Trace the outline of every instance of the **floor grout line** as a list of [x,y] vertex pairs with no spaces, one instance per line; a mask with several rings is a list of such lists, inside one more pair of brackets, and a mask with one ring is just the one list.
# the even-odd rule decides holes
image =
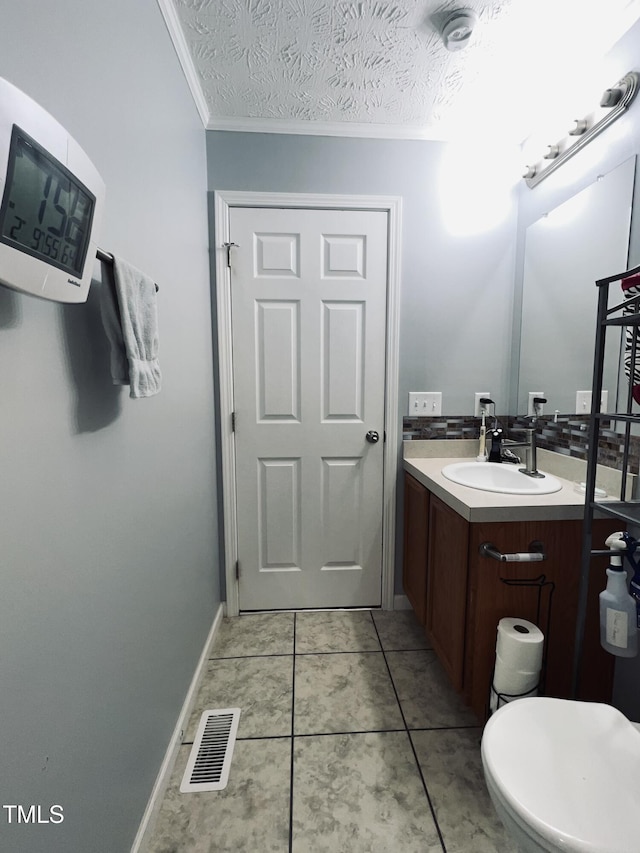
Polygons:
[[[352,735],[394,733],[408,731],[409,733],[435,731],[460,731],[482,729],[481,724],[475,725],[435,726],[425,726],[409,728],[405,725],[400,728],[392,728],[334,731],[328,732],[324,731],[314,732],[299,732],[294,735],[290,734],[266,735],[248,735],[236,737],[236,741],[281,740],[293,737],[298,738],[326,737]],[[181,741],[180,746],[193,746],[193,740]]]
[[291,747],[290,770],[289,825],[289,853],[292,853],[293,847],[293,798],[294,776],[295,736],[294,737],[295,725],[295,685],[296,641],[297,613],[294,613],[293,628],[293,655],[292,665],[293,669],[292,676],[291,715]]
[[229,660],[251,659],[273,657],[291,657],[294,652],[281,652],[279,653],[274,653],[237,655],[233,655],[217,657],[211,657],[207,659],[210,662]]
[[355,649],[328,651],[319,651],[297,652],[297,656],[315,655],[350,654],[372,654],[384,651],[395,653],[408,653],[420,651],[435,651],[430,648],[423,648],[389,649],[385,650],[381,643],[380,649],[363,649],[361,650]]
[[[399,728],[366,729],[352,730],[306,732],[297,732],[293,735],[289,734],[267,735],[248,735],[236,737],[236,741],[282,740],[292,737],[299,738],[328,737],[368,734],[378,734],[404,732],[408,730],[408,733],[438,731],[460,731],[480,729],[483,727],[478,724],[465,726],[427,726],[410,728],[405,725]],[[193,741],[183,741],[180,746],[192,745]]]
[[410,728],[408,732],[438,731],[450,731],[465,730],[482,729],[483,727],[479,722],[478,724],[444,726],[426,726]]
[[[383,656],[392,686],[411,748],[417,769],[420,776],[425,794],[434,822],[435,827],[441,844],[443,853],[446,853],[446,848],[442,834],[424,776],[415,748],[401,703],[398,694],[384,649],[383,650]],[[372,615],[371,617],[375,630],[382,648],[382,643],[375,620]]]
[[318,732],[296,733],[293,737],[298,738],[330,737],[335,736],[361,735],[366,734],[379,734],[404,732],[405,728],[390,728],[386,729],[372,729],[323,732]]
[[318,655],[325,655],[323,656],[346,654],[377,654],[381,652],[381,649],[366,649],[358,650],[351,649],[349,650],[313,651],[297,652],[296,655],[300,657]]
[[[433,652],[433,649],[424,647],[393,649],[384,649],[382,646],[378,649],[355,649],[324,651],[296,651],[295,655],[300,657],[314,655],[363,654],[373,654],[380,653],[384,651],[392,653],[408,653],[422,651],[426,651]],[[279,657],[292,657],[294,652],[279,652],[281,653],[234,655],[207,658],[208,662],[249,659]]]

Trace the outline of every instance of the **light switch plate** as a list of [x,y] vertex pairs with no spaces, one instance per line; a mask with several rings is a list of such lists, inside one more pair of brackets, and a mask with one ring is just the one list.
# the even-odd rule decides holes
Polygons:
[[437,416],[442,414],[442,392],[409,392],[409,416]]
[[[591,414],[592,392],[593,391],[587,390],[576,392],[576,408],[575,410],[577,414]],[[603,413],[607,413],[608,399],[608,390],[603,390],[601,394],[601,402],[600,411]]]

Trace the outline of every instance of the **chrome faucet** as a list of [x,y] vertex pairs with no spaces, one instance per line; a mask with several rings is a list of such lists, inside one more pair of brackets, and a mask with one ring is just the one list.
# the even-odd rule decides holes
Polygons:
[[531,477],[540,478],[544,478],[545,475],[541,473],[537,470],[537,455],[536,432],[535,428],[514,429],[513,432],[524,432],[527,437],[525,441],[515,442],[508,439],[503,442],[505,448],[521,447],[525,448],[525,467],[518,469],[523,473]]

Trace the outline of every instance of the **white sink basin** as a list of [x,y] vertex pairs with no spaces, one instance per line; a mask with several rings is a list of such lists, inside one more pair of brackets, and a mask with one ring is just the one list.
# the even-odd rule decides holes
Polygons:
[[442,474],[448,479],[459,484],[473,488],[493,492],[520,495],[538,495],[549,494],[560,490],[563,485],[554,477],[545,473],[544,478],[535,478],[526,475],[519,470],[521,466],[508,463],[477,462],[473,461],[453,463],[446,466],[442,469]]

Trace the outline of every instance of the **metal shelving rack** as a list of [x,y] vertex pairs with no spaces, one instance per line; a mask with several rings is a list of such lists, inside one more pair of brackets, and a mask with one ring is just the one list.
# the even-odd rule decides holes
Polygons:
[[[583,647],[591,558],[595,556],[610,553],[602,550],[593,550],[592,531],[594,515],[616,518],[627,524],[640,526],[640,499],[627,499],[631,426],[635,423],[640,425],[640,414],[632,413],[634,374],[640,348],[638,339],[640,324],[640,294],[609,307],[610,285],[640,273],[640,265],[615,275],[595,281],[598,288],[598,299],[592,394],[592,404],[588,435],[588,456],[582,544],[581,568],[572,681],[572,696],[577,697],[579,685],[579,673]],[[621,326],[625,341],[630,340],[629,380],[625,411],[611,413],[601,413],[600,408],[603,381],[604,359],[607,329]],[[595,493],[599,446],[604,421],[614,421],[624,424],[622,470],[619,500],[595,501]]]

